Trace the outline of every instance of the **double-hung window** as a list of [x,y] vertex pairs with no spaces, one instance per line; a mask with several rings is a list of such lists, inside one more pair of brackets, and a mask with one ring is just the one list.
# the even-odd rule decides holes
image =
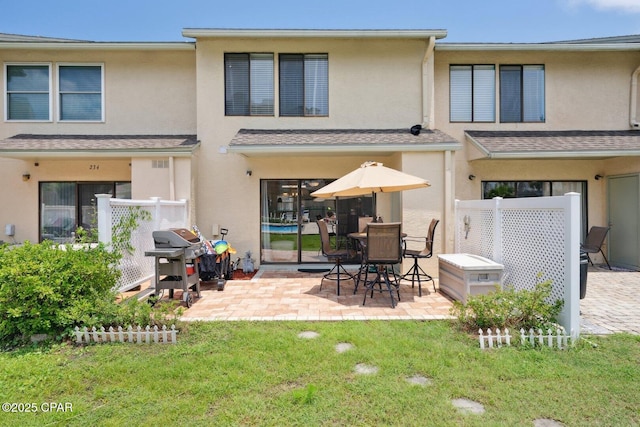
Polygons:
[[225,57],[225,115],[230,116],[272,116],[274,112],[274,74],[273,53],[258,53],[254,54],[244,53],[227,53]]
[[279,54],[280,98],[280,116],[328,116],[328,54]]
[[450,65],[450,122],[495,122],[495,65]]
[[500,118],[501,122],[545,122],[545,74],[544,65],[504,65],[500,67]]
[[51,68],[49,64],[8,65],[6,67],[6,120],[29,121],[51,121]]
[[103,121],[103,69],[101,65],[58,65],[59,116],[59,120],[64,121]]

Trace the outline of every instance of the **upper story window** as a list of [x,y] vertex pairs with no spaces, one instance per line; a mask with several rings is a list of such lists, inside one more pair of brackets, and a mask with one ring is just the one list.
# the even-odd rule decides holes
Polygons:
[[6,120],[43,121],[49,121],[51,118],[51,88],[50,65],[46,64],[30,64],[28,65],[6,65]]
[[274,87],[273,54],[267,53],[252,54],[244,53],[225,54],[225,115],[230,116],[247,116],[251,115],[264,116],[272,116],[274,112]]
[[500,118],[501,122],[545,122],[545,74],[544,65],[504,65],[500,67]]
[[450,65],[450,122],[495,122],[495,65]]
[[[7,64],[6,69],[6,120],[25,121],[52,121],[52,109],[54,96],[52,88],[52,73],[50,64]],[[58,113],[56,115],[59,121],[104,121],[103,94],[103,65],[90,65],[58,64],[57,69],[57,93],[56,91]]]
[[280,116],[328,116],[328,54],[280,54],[279,59],[280,89]]
[[59,119],[62,121],[99,121],[103,120],[103,76],[101,65],[59,65],[58,69],[59,107]]

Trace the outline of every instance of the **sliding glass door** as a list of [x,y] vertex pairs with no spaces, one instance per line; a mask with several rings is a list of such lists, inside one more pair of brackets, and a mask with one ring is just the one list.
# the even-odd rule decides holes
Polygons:
[[118,198],[131,199],[131,182],[89,182],[85,183],[71,182],[40,182],[40,240],[50,240],[61,243],[74,242],[77,228],[81,227],[88,231],[97,226],[97,207],[96,194],[109,194]]
[[564,195],[569,192],[581,193],[581,231],[583,238],[586,236],[588,220],[587,203],[587,181],[482,181],[483,199],[490,199],[496,197],[510,198],[529,197],[556,196]]
[[333,181],[328,179],[284,179],[282,180],[261,180],[261,263],[324,263],[328,261],[322,254],[319,234],[316,221],[320,219],[327,219],[334,244],[346,241],[346,235],[351,232],[358,231],[358,217],[373,215],[372,196],[345,198],[318,199],[309,195]]

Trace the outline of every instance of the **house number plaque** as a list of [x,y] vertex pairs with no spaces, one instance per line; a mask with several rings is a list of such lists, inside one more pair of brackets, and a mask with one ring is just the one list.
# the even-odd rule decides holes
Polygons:
[[90,164],[89,166],[89,170],[99,170],[99,165],[97,164]]

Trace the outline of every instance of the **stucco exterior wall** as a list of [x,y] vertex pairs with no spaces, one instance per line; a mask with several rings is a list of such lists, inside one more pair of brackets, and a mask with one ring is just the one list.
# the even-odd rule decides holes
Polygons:
[[21,64],[33,62],[51,64],[52,82],[54,94],[56,82],[56,63],[87,63],[104,64],[105,123],[60,122],[56,120],[58,112],[55,98],[53,102],[53,122],[5,122],[4,102],[0,104],[0,117],[3,121],[0,127],[0,139],[22,133],[43,134],[136,134],[194,134],[196,126],[195,83],[195,57],[193,51],[168,51],[146,50],[127,51],[91,50],[39,50],[31,51],[8,49],[0,51],[0,60],[4,80],[4,63],[16,63]]
[[[380,161],[391,167],[403,167],[399,157],[364,154],[360,156],[298,156],[250,157],[222,152],[240,128],[263,129],[304,129],[327,128],[331,129],[406,128],[421,121],[421,98],[422,60],[426,44],[422,41],[362,40],[349,39],[291,40],[262,39],[258,40],[218,40],[198,39],[197,60],[198,90],[198,136],[201,141],[197,215],[199,228],[207,235],[213,223],[230,229],[228,238],[241,255],[249,249],[255,254],[259,254],[260,216],[260,179],[311,178],[338,178],[354,169],[367,160]],[[225,117],[224,108],[224,52],[274,52],[275,117]],[[278,53],[327,53],[329,76],[329,117],[278,117]],[[418,175],[424,176],[425,168],[420,168]],[[245,175],[247,170],[252,170],[252,176]]]
[[[436,46],[435,61],[435,72],[436,128],[440,129],[464,143],[465,149],[456,153],[456,198],[464,200],[481,198],[481,182],[499,180],[587,180],[588,192],[588,220],[591,225],[606,224],[606,195],[605,180],[594,180],[595,174],[640,173],[640,160],[636,157],[612,159],[564,160],[493,160],[485,159],[469,161],[476,149],[464,137],[464,130],[544,130],[629,130],[629,112],[631,96],[631,76],[640,63],[640,53],[621,52],[485,51],[455,51],[439,50]],[[496,123],[449,123],[449,64],[496,64]],[[499,68],[500,64],[545,64],[545,123],[500,123],[499,110]],[[477,177],[472,181],[467,178],[471,173]]]
[[[179,135],[196,133],[196,96],[195,55],[193,50],[112,50],[98,49],[77,50],[62,48],[58,50],[48,49],[38,50],[0,49],[0,60],[3,85],[6,80],[4,64],[51,63],[52,93],[56,91],[56,64],[87,63],[104,64],[104,123],[61,122],[57,121],[58,107],[54,96],[52,120],[47,122],[14,122],[5,120],[5,102],[0,102],[0,140],[22,133],[35,134],[141,135]],[[134,193],[156,195],[168,191],[163,178],[150,179],[150,167],[139,169],[135,181],[131,172],[140,161],[124,154],[121,158],[105,158],[98,152],[95,156],[76,160],[64,160],[64,153],[54,157],[34,155],[24,159],[0,158],[0,174],[3,184],[0,190],[0,200],[15,203],[4,203],[0,208],[0,226],[9,223],[16,224],[16,241],[38,241],[38,181],[134,181]],[[176,173],[177,195],[182,198],[191,198],[190,159],[177,161]],[[29,182],[23,182],[21,176],[26,171],[32,173]],[[100,164],[99,169],[89,169],[89,164]],[[10,241],[2,232],[0,240]]]
[[[0,199],[3,203],[0,207],[0,223],[2,227],[0,239],[8,242],[12,241],[8,236],[4,236],[4,224],[14,224],[16,230],[15,241],[20,242],[27,241],[38,242],[39,182],[58,181],[88,182],[93,181],[129,181],[131,174],[128,160],[106,159],[88,159],[68,160],[46,159],[35,162],[30,160],[12,160],[5,163],[11,163],[11,167],[5,168],[1,160],[0,167],[3,184],[0,190]],[[22,180],[23,173],[29,173],[31,177],[27,182]]]

